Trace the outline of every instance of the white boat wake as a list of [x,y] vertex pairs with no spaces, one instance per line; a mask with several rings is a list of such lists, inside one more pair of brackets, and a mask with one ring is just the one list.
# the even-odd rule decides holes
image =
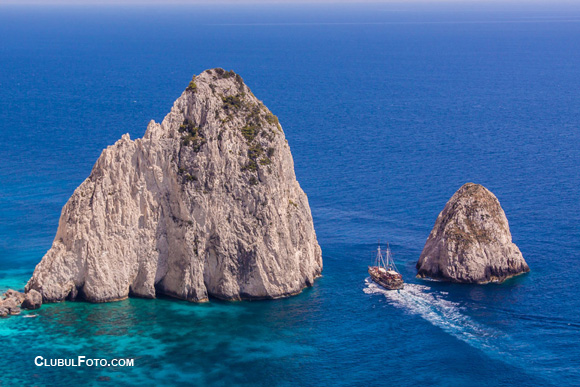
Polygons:
[[501,333],[482,326],[463,313],[459,304],[443,299],[444,293],[430,292],[430,286],[406,283],[404,289],[397,291],[386,290],[374,283],[369,277],[365,281],[367,285],[364,290],[366,294],[383,294],[392,305],[405,310],[405,312],[417,315],[455,337],[475,347],[483,349],[493,349],[495,353],[498,349],[493,346],[490,339],[506,336]]
[[[514,340],[509,335],[479,323],[464,313],[464,308],[459,304],[445,299],[447,292],[432,291],[429,286],[405,283],[404,289],[393,291],[387,290],[374,283],[369,277],[365,279],[366,286],[363,291],[368,294],[382,294],[392,306],[399,308],[410,314],[417,315],[456,338],[477,349],[481,350],[490,357],[519,368],[526,372],[533,372],[533,367],[545,370],[545,366],[537,362],[536,358],[538,354],[537,348]],[[541,351],[544,361],[558,358],[547,351]]]

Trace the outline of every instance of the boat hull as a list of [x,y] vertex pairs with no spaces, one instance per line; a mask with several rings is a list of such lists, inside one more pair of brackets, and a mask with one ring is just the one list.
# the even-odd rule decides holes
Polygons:
[[369,267],[368,271],[372,280],[379,285],[383,287],[388,290],[396,290],[403,289],[404,285],[404,281],[400,275],[396,276],[382,275],[380,273],[376,267]]

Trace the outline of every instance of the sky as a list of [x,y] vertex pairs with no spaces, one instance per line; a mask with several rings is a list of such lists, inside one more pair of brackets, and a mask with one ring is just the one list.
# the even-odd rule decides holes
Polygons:
[[319,3],[319,4],[326,3],[396,3],[402,4],[413,3],[427,3],[431,4],[442,3],[460,3],[464,4],[475,3],[510,3],[515,4],[520,3],[547,4],[559,3],[563,4],[568,3],[572,4],[580,0],[476,0],[0,0],[0,5],[160,5],[179,4],[177,5],[228,3],[233,4],[289,4],[294,3],[298,4]]

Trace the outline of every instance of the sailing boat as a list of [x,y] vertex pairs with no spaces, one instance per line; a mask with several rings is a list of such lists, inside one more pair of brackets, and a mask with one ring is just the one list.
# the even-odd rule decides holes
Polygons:
[[369,266],[368,271],[373,281],[389,290],[393,290],[402,289],[404,285],[404,282],[393,261],[390,249],[388,245],[384,255],[379,244],[374,262],[374,266]]

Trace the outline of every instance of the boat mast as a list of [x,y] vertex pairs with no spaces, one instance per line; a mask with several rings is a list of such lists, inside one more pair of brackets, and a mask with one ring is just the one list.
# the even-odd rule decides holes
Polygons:
[[387,264],[388,268],[388,270],[392,270],[398,272],[398,270],[397,270],[393,260],[392,257],[389,244],[387,244],[386,257]]
[[377,255],[375,261],[375,266],[380,267],[386,267],[385,265],[385,261],[384,261],[380,246],[380,240],[379,243],[377,250]]

